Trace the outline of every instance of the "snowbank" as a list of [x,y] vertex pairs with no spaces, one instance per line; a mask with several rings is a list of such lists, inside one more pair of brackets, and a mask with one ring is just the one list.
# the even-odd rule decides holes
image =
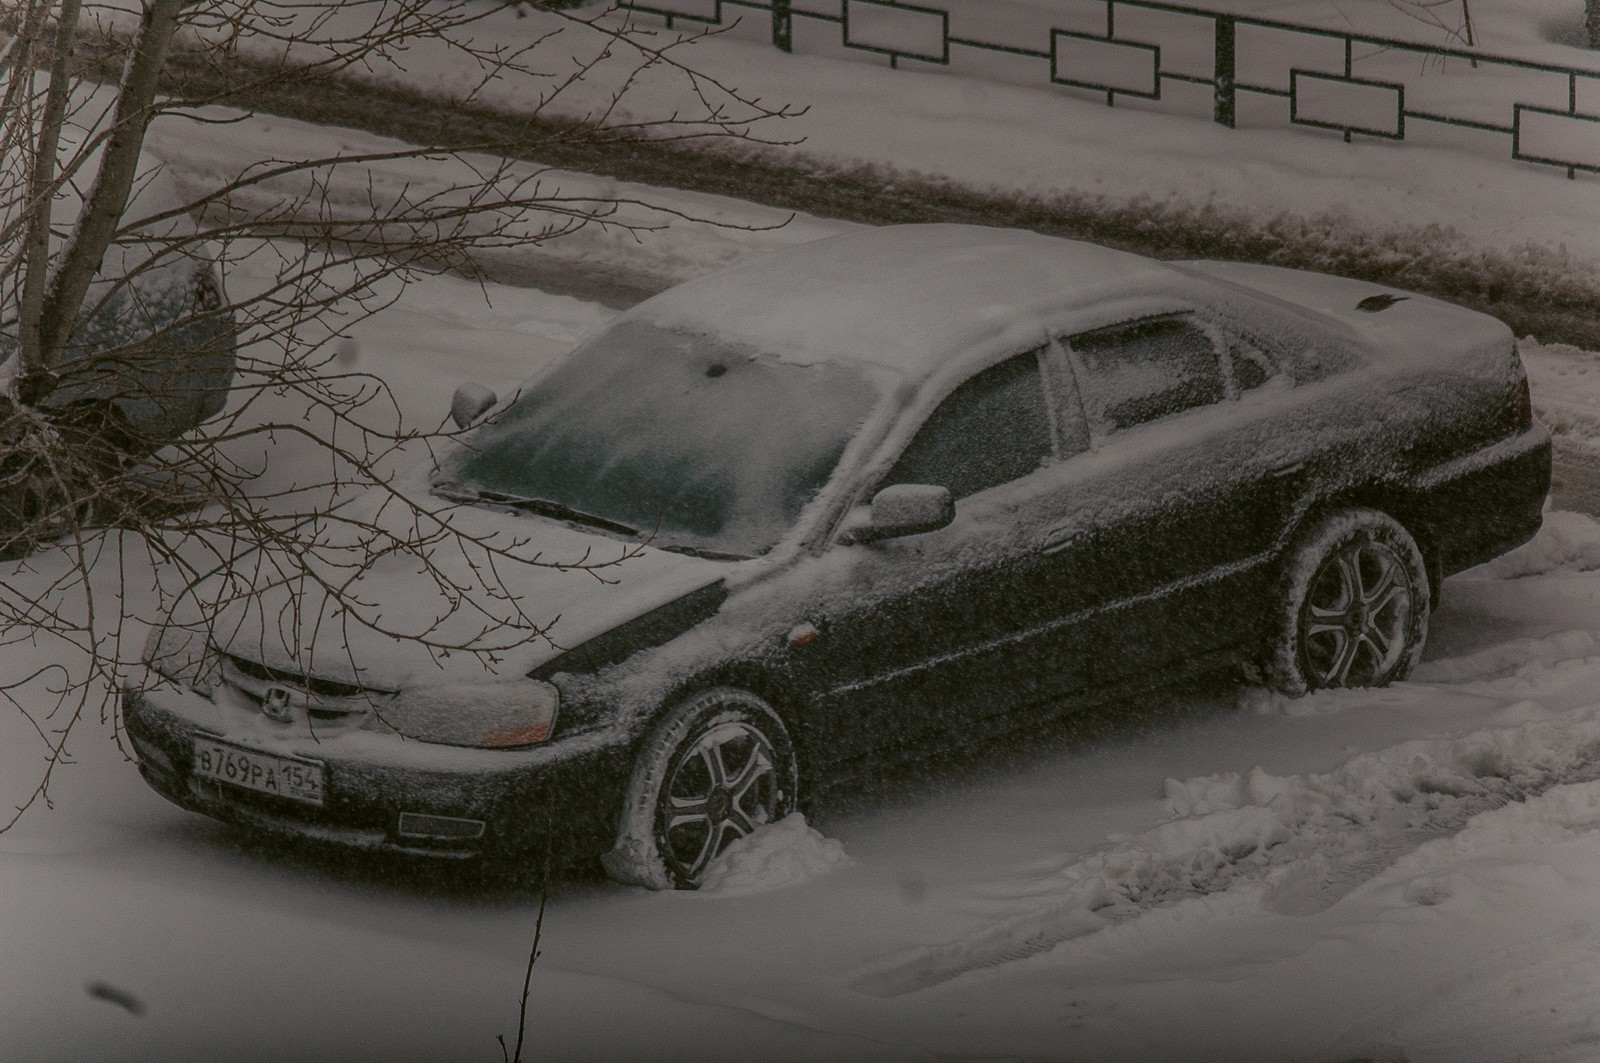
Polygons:
[[1271,883],[1262,903],[1282,914],[1304,914],[1329,907],[1402,854],[1429,839],[1461,829],[1474,816],[1600,770],[1600,704],[1560,714],[1523,701],[1503,710],[1505,724],[1446,739],[1415,740],[1352,757],[1333,772],[1279,777],[1260,768],[1165,782],[1165,799],[1172,818],[1056,869],[1033,906],[969,935],[871,964],[858,973],[854,984],[865,992],[891,997],[924,989],[964,975],[1037,954],[1150,909],[1229,890],[1248,879]]
[[779,821],[766,825],[732,844],[711,863],[698,893],[702,895],[727,896],[755,893],[800,884],[851,863],[840,841],[827,838],[808,825],[803,814],[794,813]]

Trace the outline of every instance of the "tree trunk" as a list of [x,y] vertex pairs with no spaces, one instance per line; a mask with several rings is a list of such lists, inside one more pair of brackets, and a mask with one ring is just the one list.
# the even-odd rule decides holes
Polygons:
[[44,369],[53,368],[74,327],[85,296],[122,219],[133,185],[167,50],[176,28],[183,0],[146,0],[142,22],[123,73],[110,134],[102,150],[99,168],[79,218],[62,253],[39,320],[39,340]]
[[[44,315],[47,300],[50,251],[51,204],[56,182],[57,155],[71,87],[69,75],[80,10],[79,0],[63,0],[58,16],[52,60],[38,136],[31,161],[32,169],[24,245],[25,269],[19,312],[19,359],[22,379],[26,382],[36,378],[50,364],[45,349]],[[47,4],[35,3],[24,31],[36,39],[41,31]],[[18,78],[25,68],[18,67]]]

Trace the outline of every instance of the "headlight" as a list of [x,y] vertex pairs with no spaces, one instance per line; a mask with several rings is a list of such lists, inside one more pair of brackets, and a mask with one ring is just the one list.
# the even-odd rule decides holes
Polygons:
[[558,688],[543,681],[522,678],[510,681],[429,687],[406,691],[374,708],[375,729],[397,732],[402,736],[432,743],[480,748],[511,748],[528,746],[547,740],[553,732],[560,701]]
[[208,698],[213,696],[219,677],[219,656],[209,645],[205,633],[164,622],[152,627],[143,650],[142,658],[146,665],[160,676],[188,687]]

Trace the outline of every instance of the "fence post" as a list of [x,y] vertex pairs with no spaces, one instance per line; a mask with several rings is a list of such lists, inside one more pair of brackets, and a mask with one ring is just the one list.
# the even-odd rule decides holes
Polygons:
[[1214,95],[1214,122],[1230,128],[1235,127],[1235,18],[1227,15],[1217,15],[1215,22]]
[[772,24],[772,44],[783,52],[792,52],[792,25],[791,0],[771,0]]

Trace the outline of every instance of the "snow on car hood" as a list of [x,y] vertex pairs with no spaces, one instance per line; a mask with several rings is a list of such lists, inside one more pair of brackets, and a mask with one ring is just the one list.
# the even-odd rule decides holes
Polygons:
[[[740,563],[703,559],[613,538],[551,519],[421,496],[420,513],[382,491],[373,491],[302,528],[316,533],[318,546],[280,569],[266,550],[232,566],[231,577],[217,576],[198,586],[176,622],[193,624],[197,615],[211,615],[212,642],[226,653],[285,671],[387,690],[524,674],[624,622],[721,579]],[[423,552],[382,548],[389,535],[396,541],[431,539]],[[220,601],[226,594],[234,599],[210,610],[200,603]],[[280,570],[295,574],[283,583],[273,578]]]

